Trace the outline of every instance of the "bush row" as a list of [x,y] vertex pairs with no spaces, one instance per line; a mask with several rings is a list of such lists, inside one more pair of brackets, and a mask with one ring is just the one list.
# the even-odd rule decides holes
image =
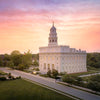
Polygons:
[[11,76],[11,77],[7,79],[6,77],[0,77],[0,81],[10,80],[21,79],[21,76],[14,78],[16,77]]

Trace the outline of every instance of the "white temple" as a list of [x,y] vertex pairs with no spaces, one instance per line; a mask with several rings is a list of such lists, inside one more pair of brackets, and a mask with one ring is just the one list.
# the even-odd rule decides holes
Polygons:
[[58,45],[57,40],[58,39],[57,36],[56,29],[54,25],[54,22],[52,26],[53,27],[51,27],[48,40],[50,40],[47,42],[49,42],[47,47],[40,47],[39,50],[39,68],[42,74],[43,73],[47,73],[48,70],[50,69],[50,70],[54,69],[58,70],[59,74],[61,72],[74,73],[85,72],[87,71],[86,62],[86,55],[87,57],[86,51],[83,51],[79,49],[79,50],[74,49],[76,48],[71,48],[68,46]]

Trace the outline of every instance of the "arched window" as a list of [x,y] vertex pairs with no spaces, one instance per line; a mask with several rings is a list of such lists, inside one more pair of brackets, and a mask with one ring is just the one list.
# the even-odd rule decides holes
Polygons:
[[54,42],[54,40],[51,41]]
[[50,41],[51,43],[51,40]]

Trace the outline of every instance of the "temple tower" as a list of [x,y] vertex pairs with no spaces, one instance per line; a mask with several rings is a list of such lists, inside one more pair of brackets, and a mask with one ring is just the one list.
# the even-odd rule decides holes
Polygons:
[[57,40],[57,36],[56,29],[54,25],[54,21],[53,24],[50,30],[48,41],[48,43],[49,41],[48,46],[57,46],[58,45]]

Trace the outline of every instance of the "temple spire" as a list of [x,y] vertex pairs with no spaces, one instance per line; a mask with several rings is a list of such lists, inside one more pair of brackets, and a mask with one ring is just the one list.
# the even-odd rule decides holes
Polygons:
[[50,30],[48,41],[48,43],[49,41],[48,46],[57,46],[58,45],[57,40],[57,36],[56,29],[54,25],[54,20],[52,23],[52,26]]
[[54,25],[54,20],[52,25],[53,27]]

